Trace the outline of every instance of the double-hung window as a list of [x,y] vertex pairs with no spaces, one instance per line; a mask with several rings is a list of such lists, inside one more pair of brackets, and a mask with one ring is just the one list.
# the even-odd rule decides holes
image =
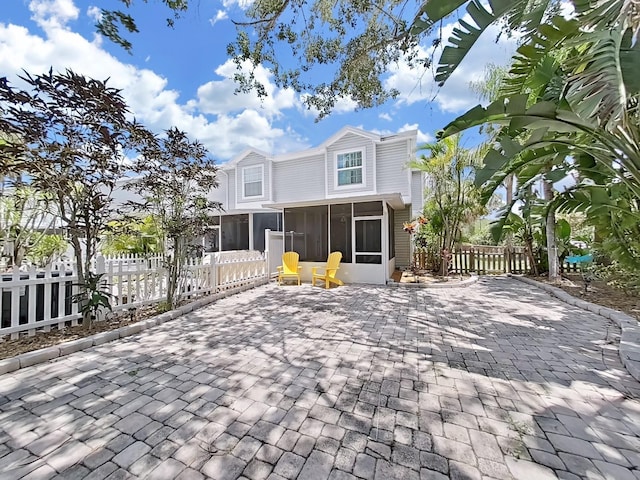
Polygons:
[[353,151],[355,152],[341,153],[337,155],[337,185],[339,186],[358,185],[363,183],[363,151]]
[[243,198],[262,197],[263,193],[263,165],[256,165],[243,168]]

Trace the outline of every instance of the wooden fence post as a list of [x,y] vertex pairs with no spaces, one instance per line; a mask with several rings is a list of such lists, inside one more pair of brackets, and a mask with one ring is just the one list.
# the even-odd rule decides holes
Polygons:
[[504,265],[505,269],[505,273],[512,273],[512,269],[511,260],[512,257],[511,252],[511,248],[507,246],[506,246],[504,250],[504,257],[505,261]]

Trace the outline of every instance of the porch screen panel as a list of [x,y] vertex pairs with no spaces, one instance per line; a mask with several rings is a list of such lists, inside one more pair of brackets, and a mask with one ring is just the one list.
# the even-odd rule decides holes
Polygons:
[[220,232],[219,228],[212,228],[204,235],[204,250],[207,252],[216,252],[220,250]]
[[306,207],[285,209],[284,223],[285,235],[285,249],[295,251],[299,254],[301,261],[314,261],[325,262],[328,255],[328,240],[327,236],[328,220],[328,206],[315,206],[313,207]]
[[376,201],[368,202],[354,203],[354,217],[371,216],[382,216],[383,214],[382,202]]
[[230,215],[222,217],[221,226],[221,243],[223,251],[236,250],[249,250],[249,217],[246,213],[242,215]]
[[204,252],[215,252],[220,250],[220,220],[221,218],[218,214],[209,218],[209,226],[208,230],[204,233]]
[[342,263],[352,263],[352,204],[346,204],[330,205],[330,248],[331,252],[335,251],[339,251],[343,253]]
[[253,216],[253,246],[254,250],[258,250],[264,252],[265,248],[265,235],[264,231],[267,229],[274,231],[282,231],[282,215],[279,213],[255,213]]

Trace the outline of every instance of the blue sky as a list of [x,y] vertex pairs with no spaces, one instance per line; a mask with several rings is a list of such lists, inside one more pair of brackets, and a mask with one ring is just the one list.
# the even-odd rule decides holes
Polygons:
[[[431,141],[436,131],[479,101],[468,87],[469,80],[482,78],[485,63],[505,64],[515,48],[513,40],[495,44],[497,30],[488,31],[444,88],[437,89],[431,71],[412,71],[404,64],[393,65],[384,82],[400,91],[400,97],[379,108],[355,111],[351,102],[343,101],[332,115],[315,123],[315,114],[305,109],[298,93],[276,88],[268,71],[262,68],[260,78],[267,86],[269,98],[261,102],[254,94],[234,95],[233,75],[236,66],[226,57],[226,45],[235,38],[235,29],[228,18],[248,0],[199,0],[171,29],[165,26],[168,12],[156,2],[142,3],[138,10],[131,10],[142,32],[128,37],[134,42],[132,55],[95,33],[96,3],[107,8],[118,8],[121,4],[115,0],[4,0],[0,23],[0,75],[19,85],[17,75],[24,69],[31,73],[43,73],[51,67],[60,72],[67,68],[98,79],[110,78],[109,84],[121,89],[136,118],[157,133],[174,125],[204,143],[218,163],[226,162],[250,146],[275,154],[295,151],[316,146],[346,125],[380,133],[394,133],[409,129],[419,129],[418,142]],[[452,28],[451,24],[444,26],[443,37],[447,37]],[[425,40],[424,51],[428,50],[431,40]]]

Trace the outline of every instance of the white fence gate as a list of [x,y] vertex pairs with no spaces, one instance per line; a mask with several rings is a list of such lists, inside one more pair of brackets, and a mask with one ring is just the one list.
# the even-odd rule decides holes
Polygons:
[[[15,339],[23,332],[33,336],[38,328],[48,332],[53,324],[62,330],[68,323],[74,327],[82,317],[71,297],[78,291],[78,277],[74,265],[67,263],[47,266],[44,270],[32,267],[27,271],[14,270],[5,274],[0,274],[0,340],[8,335]],[[167,288],[167,272],[163,257],[105,257],[99,256],[94,263],[94,270],[98,273],[103,273],[104,290],[111,295],[111,304],[114,312],[160,302],[166,298]],[[180,279],[179,294],[184,298],[190,299],[248,285],[261,283],[269,278],[266,255],[253,251],[220,252],[189,260],[184,276]]]
[[277,266],[282,265],[282,256],[284,252],[284,241],[283,232],[277,231],[272,231],[267,229],[265,232],[265,242],[268,267],[268,271],[271,277],[277,275]]

